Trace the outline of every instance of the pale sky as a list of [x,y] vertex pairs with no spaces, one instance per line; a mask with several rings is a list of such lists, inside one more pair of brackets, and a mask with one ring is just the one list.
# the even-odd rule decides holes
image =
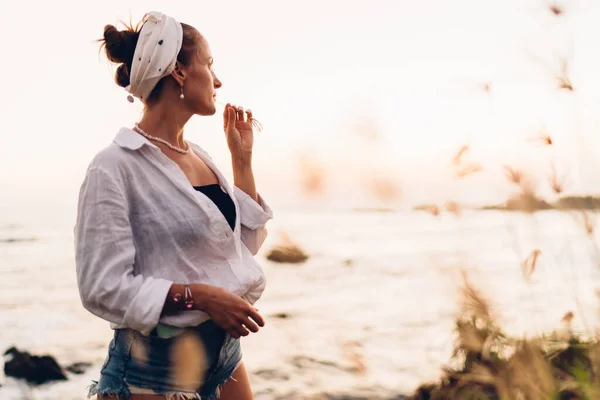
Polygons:
[[[0,99],[0,204],[36,204],[42,191],[45,201],[75,202],[79,185],[94,154],[110,143],[120,126],[131,126],[140,117],[141,105],[126,102],[127,93],[113,82],[113,71],[94,40],[101,37],[105,24],[131,19],[136,23],[148,10],[162,11],[199,29],[210,43],[215,60],[215,71],[224,84],[218,99],[251,108],[266,129],[257,135],[254,166],[260,190],[283,204],[298,202],[298,155],[309,154],[329,171],[327,194],[334,199],[341,197],[372,201],[364,188],[372,176],[384,176],[402,189],[402,201],[433,201],[467,194],[468,199],[501,200],[507,193],[499,167],[504,163],[527,166],[543,174],[552,158],[569,177],[571,192],[600,192],[600,180],[596,179],[600,99],[600,2],[591,0],[561,1],[566,13],[558,19],[547,10],[551,0],[502,0],[274,1],[115,1],[5,1],[0,2],[2,58],[0,70],[4,79]],[[186,130],[186,137],[206,148],[227,172],[228,155],[221,127],[220,109],[215,117],[194,117]],[[449,177],[448,162],[463,144],[471,144],[469,156],[475,162],[482,162],[487,171],[458,184]],[[568,59],[576,92],[557,91],[553,71],[559,71],[561,56]],[[538,149],[526,140],[543,128],[554,138],[554,149]],[[356,125],[367,118],[377,127],[378,141],[360,136]],[[491,95],[481,90],[484,83],[491,84]]]

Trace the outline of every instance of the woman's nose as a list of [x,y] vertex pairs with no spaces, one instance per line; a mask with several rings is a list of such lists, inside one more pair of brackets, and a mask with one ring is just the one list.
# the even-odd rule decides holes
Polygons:
[[219,89],[222,85],[222,83],[216,76],[215,74],[214,79],[214,84],[215,88]]

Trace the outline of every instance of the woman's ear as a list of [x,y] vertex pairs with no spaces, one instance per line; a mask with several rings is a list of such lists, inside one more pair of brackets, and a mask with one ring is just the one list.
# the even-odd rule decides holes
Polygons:
[[171,72],[171,76],[175,79],[180,86],[183,86],[184,82],[186,78],[186,72],[182,67],[181,63],[178,61],[176,61],[175,67],[173,71]]

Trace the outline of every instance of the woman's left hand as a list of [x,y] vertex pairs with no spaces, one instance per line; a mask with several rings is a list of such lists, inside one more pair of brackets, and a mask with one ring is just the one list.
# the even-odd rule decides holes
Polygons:
[[224,120],[224,130],[226,135],[227,141],[234,163],[239,162],[243,164],[251,162],[253,143],[253,137],[252,112],[249,110],[244,111],[243,107],[237,107],[228,103],[225,108],[223,116]]

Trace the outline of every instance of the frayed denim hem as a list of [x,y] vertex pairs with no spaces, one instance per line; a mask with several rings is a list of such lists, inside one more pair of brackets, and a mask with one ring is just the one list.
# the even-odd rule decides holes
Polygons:
[[200,396],[196,394],[182,393],[169,393],[164,395],[166,399],[167,400],[199,400]]
[[182,392],[157,392],[151,389],[143,388],[134,386],[130,386],[130,390],[131,394],[142,394],[159,395],[164,396],[166,400],[201,400],[200,396],[196,393]]
[[128,386],[124,385],[117,390],[112,389],[112,388],[100,391],[98,389],[98,382],[94,380],[92,384],[88,388],[88,394],[87,399],[92,398],[92,396],[116,396],[118,400],[128,400],[131,394]]
[[116,396],[120,400],[128,400],[132,394],[156,394],[164,396],[166,400],[201,400],[201,396],[196,393],[173,392],[163,393],[158,393],[150,389],[146,389],[142,388],[125,386],[116,391],[113,389],[108,389],[101,391],[98,390],[98,382],[93,381],[93,384],[88,387],[88,398],[98,395],[103,396]]
[[223,385],[229,381],[230,380],[234,380],[232,381],[237,382],[237,380],[232,376],[235,372],[243,362],[243,360],[240,360],[236,365],[233,371],[229,377],[225,379],[217,385],[215,392],[215,395],[204,396],[200,398],[202,399],[200,400],[216,400],[220,399],[221,392]]
[[230,379],[235,381],[235,378],[229,377],[217,385],[215,393],[207,396],[202,396],[196,393],[173,392],[165,393],[158,393],[150,389],[147,389],[135,387],[130,387],[126,385],[117,390],[112,389],[108,389],[101,391],[98,390],[98,382],[94,381],[88,388],[88,393],[87,398],[89,399],[95,396],[116,396],[118,400],[128,400],[132,394],[159,394],[165,396],[165,400],[216,400],[220,399],[221,390],[224,384],[227,383]]

